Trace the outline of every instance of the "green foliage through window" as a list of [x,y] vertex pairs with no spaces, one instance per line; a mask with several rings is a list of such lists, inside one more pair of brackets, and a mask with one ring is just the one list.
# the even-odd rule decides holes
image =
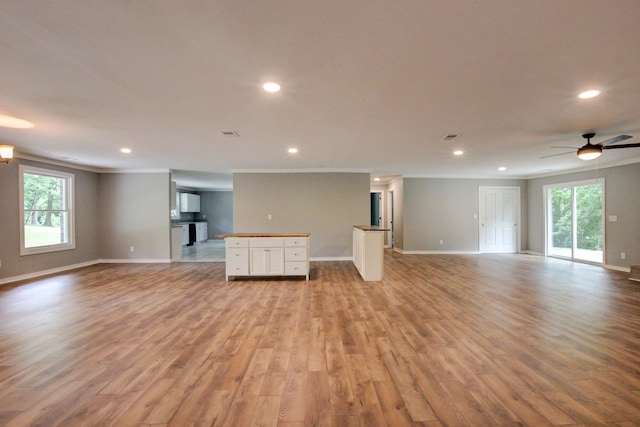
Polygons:
[[[575,187],[576,209],[577,248],[582,249],[603,251],[603,226],[602,222],[603,214],[602,185],[584,185]],[[573,202],[571,188],[556,188],[551,190],[553,241],[553,248],[571,248],[573,243]]]

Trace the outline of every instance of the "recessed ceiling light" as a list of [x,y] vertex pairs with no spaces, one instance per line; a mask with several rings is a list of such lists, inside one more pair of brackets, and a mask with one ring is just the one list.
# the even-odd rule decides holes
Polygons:
[[375,177],[374,180],[375,181],[377,182],[381,180],[380,179],[379,177]]
[[275,82],[267,82],[263,84],[263,88],[266,92],[273,93],[279,92],[281,89],[281,85]]
[[14,117],[0,114],[0,126],[4,127],[15,128],[33,128],[34,124],[28,121]]
[[601,91],[593,89],[592,90],[588,90],[580,93],[578,96],[578,98],[584,99],[588,99],[593,98],[599,95]]
[[503,166],[502,166],[497,169],[500,171],[505,171],[507,168]]
[[465,153],[461,150],[457,150],[452,153],[456,156],[460,156],[464,154]]
[[122,148],[119,150],[123,153],[128,154],[132,152],[133,151],[129,148]]
[[296,148],[289,148],[288,151],[289,153],[294,154],[298,152],[298,149]]

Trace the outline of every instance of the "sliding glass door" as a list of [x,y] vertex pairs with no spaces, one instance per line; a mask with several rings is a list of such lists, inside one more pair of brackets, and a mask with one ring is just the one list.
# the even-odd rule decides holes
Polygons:
[[594,180],[545,186],[546,202],[546,228],[547,242],[546,249],[547,255],[574,259],[598,263],[604,263],[604,179]]

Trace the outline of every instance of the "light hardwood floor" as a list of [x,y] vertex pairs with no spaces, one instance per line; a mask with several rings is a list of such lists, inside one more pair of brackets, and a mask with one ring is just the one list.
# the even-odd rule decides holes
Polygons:
[[312,263],[312,280],[250,280],[224,281],[224,263],[199,263],[100,265],[0,288],[0,425],[17,426],[132,426],[149,425],[300,426],[304,425],[363,426],[613,425],[640,426],[640,284],[627,280],[627,275],[592,266],[526,255],[402,255],[386,253],[384,282],[363,282],[350,262]]

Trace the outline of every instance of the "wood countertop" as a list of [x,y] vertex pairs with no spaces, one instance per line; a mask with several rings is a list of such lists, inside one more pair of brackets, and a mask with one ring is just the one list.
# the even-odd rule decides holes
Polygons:
[[360,229],[364,231],[390,231],[390,229],[388,228],[383,228],[378,226],[370,225],[356,225],[353,227]]
[[311,233],[232,233],[228,234],[220,234],[212,236],[215,238],[268,238],[270,237],[275,238],[298,237],[309,237]]

